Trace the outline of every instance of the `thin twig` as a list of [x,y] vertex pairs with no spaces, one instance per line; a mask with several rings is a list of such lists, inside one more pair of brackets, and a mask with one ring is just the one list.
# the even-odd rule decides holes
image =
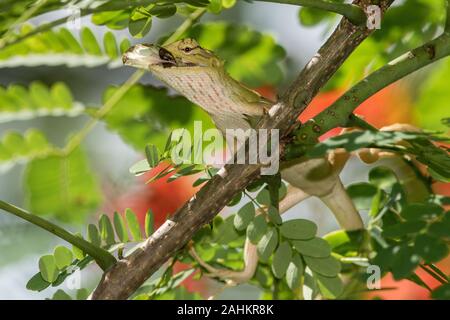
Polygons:
[[334,2],[322,0],[256,0],[256,1],[277,3],[284,4],[296,5],[306,7],[324,10],[336,13],[341,15],[345,17],[355,25],[361,25],[366,22],[367,18],[363,10],[359,7],[357,5],[345,3]]
[[80,249],[84,252],[92,257],[103,270],[106,270],[114,264],[116,260],[109,252],[73,234],[59,226],[36,215],[0,200],[0,209],[5,211],[31,223],[45,230],[66,241]]

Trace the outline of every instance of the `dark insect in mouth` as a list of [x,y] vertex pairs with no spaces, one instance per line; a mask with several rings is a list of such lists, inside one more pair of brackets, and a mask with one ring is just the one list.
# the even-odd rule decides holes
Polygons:
[[162,63],[162,66],[165,68],[171,67],[175,65],[176,63],[176,61],[172,54],[167,50],[163,48],[160,48],[159,52],[159,56],[161,59],[162,60],[167,61],[167,63]]

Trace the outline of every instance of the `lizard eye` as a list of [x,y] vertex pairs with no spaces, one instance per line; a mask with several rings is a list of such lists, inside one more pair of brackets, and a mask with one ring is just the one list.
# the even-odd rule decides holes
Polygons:
[[189,47],[185,47],[183,50],[184,52],[189,53],[192,49]]

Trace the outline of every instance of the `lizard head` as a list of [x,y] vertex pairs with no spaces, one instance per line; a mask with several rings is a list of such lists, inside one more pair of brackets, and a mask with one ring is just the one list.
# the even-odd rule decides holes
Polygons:
[[166,68],[214,67],[218,67],[222,65],[222,61],[210,51],[202,48],[195,39],[187,38],[164,46],[152,44],[140,44],[130,47],[123,55],[122,59],[125,65],[152,70],[153,69]]

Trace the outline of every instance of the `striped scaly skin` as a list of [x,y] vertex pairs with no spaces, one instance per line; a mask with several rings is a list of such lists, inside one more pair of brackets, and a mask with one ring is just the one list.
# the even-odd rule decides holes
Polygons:
[[201,48],[194,39],[185,39],[163,47],[143,44],[132,47],[123,55],[124,64],[147,69],[163,82],[188,99],[201,107],[209,114],[219,130],[225,133],[225,129],[247,129],[252,127],[254,122],[258,120],[273,103],[261,96],[256,92],[246,87],[228,75],[224,68],[224,62],[208,50]]
[[[162,47],[154,44],[139,44],[130,48],[123,56],[123,64],[139,68],[144,68],[152,73],[163,82],[188,99],[201,107],[209,114],[219,130],[224,134],[226,129],[245,129],[253,128],[258,121],[274,103],[262,97],[254,91],[246,87],[228,75],[224,68],[224,62],[212,52],[203,48],[193,39],[184,39]],[[350,230],[363,229],[362,220],[340,181],[339,174],[349,155],[333,154],[328,158],[294,161],[285,165],[281,173],[282,177],[291,184],[288,195],[280,203],[280,215],[284,212],[309,196],[317,196],[325,203],[332,212],[343,229]],[[244,253],[245,269],[239,272],[215,269],[205,263],[191,250],[192,254],[213,276],[228,280],[234,283],[242,283],[251,279],[257,267],[258,259],[255,246],[247,240]]]

